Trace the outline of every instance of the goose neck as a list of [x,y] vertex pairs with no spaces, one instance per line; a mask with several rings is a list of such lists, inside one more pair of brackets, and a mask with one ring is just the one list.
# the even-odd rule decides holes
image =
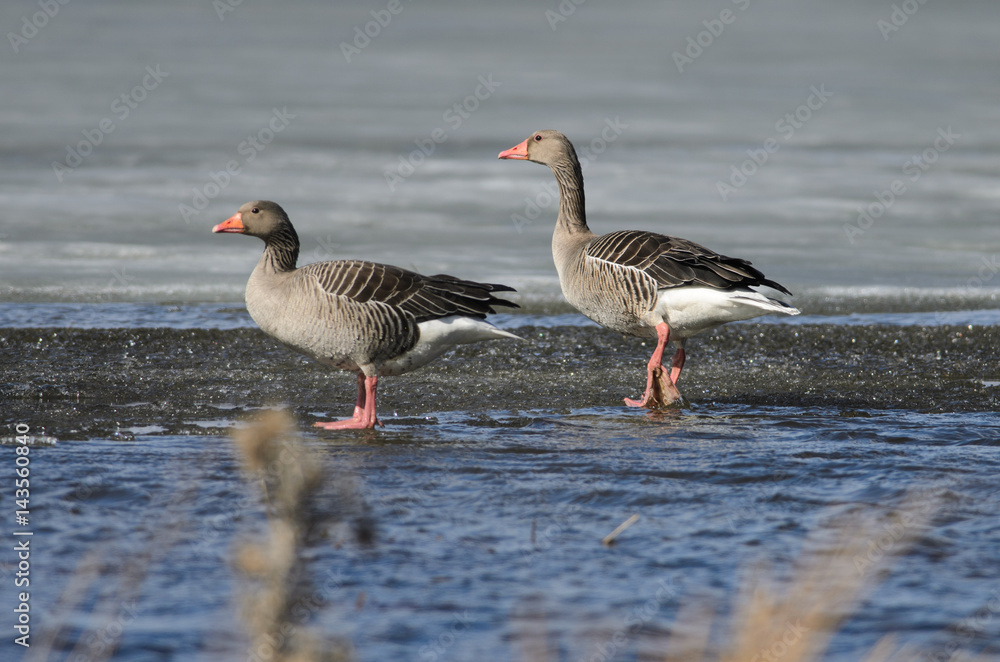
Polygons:
[[586,221],[585,198],[582,172],[579,162],[573,162],[552,166],[560,192],[560,205],[557,226],[570,233],[583,232],[590,232]]
[[265,250],[260,263],[271,271],[280,272],[295,271],[299,250],[299,241],[294,229],[288,227],[280,230],[269,236],[266,240]]

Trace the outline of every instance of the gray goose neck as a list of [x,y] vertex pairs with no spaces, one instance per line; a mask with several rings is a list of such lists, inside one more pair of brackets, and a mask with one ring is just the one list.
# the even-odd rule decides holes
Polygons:
[[550,166],[556,178],[560,193],[560,205],[557,226],[570,233],[583,232],[589,232],[586,219],[584,187],[581,166],[576,159],[570,161],[566,161]]
[[295,271],[299,250],[299,240],[296,233],[290,225],[283,225],[265,239],[264,261],[276,272]]

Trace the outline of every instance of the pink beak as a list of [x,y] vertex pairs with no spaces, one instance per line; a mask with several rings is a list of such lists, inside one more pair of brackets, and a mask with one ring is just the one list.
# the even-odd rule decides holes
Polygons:
[[516,146],[502,152],[498,155],[498,159],[507,159],[528,160],[528,139],[525,139],[524,141]]
[[239,211],[225,221],[213,227],[212,232],[215,233],[242,233],[246,230],[242,223],[241,213]]

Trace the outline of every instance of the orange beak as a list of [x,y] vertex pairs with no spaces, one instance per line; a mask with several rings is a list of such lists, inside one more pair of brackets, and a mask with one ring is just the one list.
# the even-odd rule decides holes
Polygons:
[[239,211],[225,221],[213,227],[212,232],[215,233],[243,233],[245,229],[242,223],[241,213]]
[[507,159],[528,160],[528,138],[521,143],[516,146],[502,152],[498,155],[498,159]]

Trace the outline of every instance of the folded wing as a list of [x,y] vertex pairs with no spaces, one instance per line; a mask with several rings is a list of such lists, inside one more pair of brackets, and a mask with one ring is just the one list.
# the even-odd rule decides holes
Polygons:
[[645,231],[625,230],[610,233],[597,238],[586,248],[585,257],[640,270],[657,281],[659,288],[671,288],[685,286],[702,286],[722,290],[760,286],[768,286],[786,294],[792,294],[778,283],[767,278],[748,261],[719,254],[691,241]]
[[461,315],[484,319],[487,315],[495,312],[494,306],[519,307],[514,303],[494,296],[494,292],[513,291],[513,288],[503,285],[464,280],[443,274],[428,276],[394,266],[358,260],[345,260],[310,264],[300,269],[304,276],[314,277],[321,289],[330,294],[344,296],[359,303],[376,302],[395,307],[413,315],[417,323],[453,315]]

